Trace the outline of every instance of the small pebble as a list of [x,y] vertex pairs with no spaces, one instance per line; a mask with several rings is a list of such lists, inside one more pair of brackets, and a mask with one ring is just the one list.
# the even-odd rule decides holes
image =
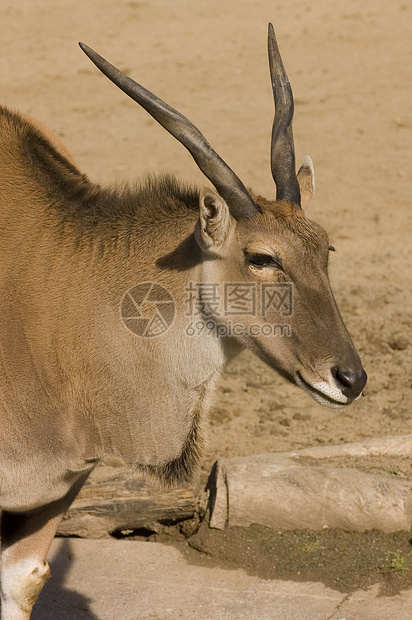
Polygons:
[[389,345],[393,350],[397,350],[401,351],[406,349],[409,345],[409,342],[407,338],[403,334],[399,334],[392,337],[389,341]]
[[279,419],[279,424],[283,425],[284,426],[290,426],[290,424],[291,424],[289,419],[288,418],[284,418],[280,420]]

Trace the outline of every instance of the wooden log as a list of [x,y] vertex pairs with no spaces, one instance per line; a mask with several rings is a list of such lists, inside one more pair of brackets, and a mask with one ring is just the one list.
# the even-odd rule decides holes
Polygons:
[[290,453],[291,456],[306,457],[304,456],[320,459],[324,459],[349,456],[354,457],[362,457],[387,456],[394,457],[398,456],[412,458],[412,433],[400,436],[392,436],[380,438],[375,438],[353,443],[312,447],[303,449]]
[[106,538],[116,533],[129,532],[141,529],[156,530],[160,524],[171,524],[181,520],[188,519],[194,515],[196,504],[196,493],[193,487],[177,489],[173,491],[160,490],[124,468],[116,470],[113,476],[113,469],[109,468],[109,473],[105,475],[104,469],[99,471],[97,475],[92,476],[86,483],[63,520],[56,535],[90,538]]
[[[401,457],[408,460],[412,457],[412,435],[372,440],[352,444],[311,448],[288,453],[262,455],[233,459],[224,459],[215,464],[208,482],[210,517],[210,526],[220,529],[233,525],[244,526],[257,523],[278,529],[319,529],[336,527],[354,531],[361,531],[375,528],[384,531],[409,530],[412,526],[412,481],[409,472],[400,476],[391,475],[391,462],[385,462],[377,468],[376,458]],[[173,523],[194,517],[199,499],[198,488],[192,487],[169,491],[159,490],[115,461],[111,464],[96,468],[61,524],[57,535],[93,538],[103,538],[118,533],[143,529],[158,531],[159,525]]]
[[[410,531],[412,524],[412,479],[395,476],[387,471],[373,471],[375,464],[371,471],[359,470],[348,462],[348,454],[359,454],[359,446],[334,451],[330,449],[278,454],[268,454],[221,460],[215,466],[208,484],[210,491],[210,527],[220,529],[232,526],[248,526],[255,523],[274,529],[306,529],[321,530],[325,528],[339,528],[351,531],[362,531],[376,529],[386,532],[401,531]],[[330,454],[347,457],[342,464],[327,464]],[[376,455],[378,451],[376,441],[371,447],[370,455]],[[367,460],[367,451],[363,446],[360,452]]]

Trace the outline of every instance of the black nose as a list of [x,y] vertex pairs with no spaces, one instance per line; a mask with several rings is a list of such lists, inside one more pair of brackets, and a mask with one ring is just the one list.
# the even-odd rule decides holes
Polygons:
[[343,368],[335,366],[331,371],[334,378],[343,394],[349,398],[353,399],[360,395],[367,381],[367,373],[361,368],[358,370]]

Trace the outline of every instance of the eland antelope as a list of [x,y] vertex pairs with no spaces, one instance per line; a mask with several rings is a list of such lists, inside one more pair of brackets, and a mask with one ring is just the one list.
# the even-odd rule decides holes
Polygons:
[[275,104],[271,149],[271,168],[277,191],[276,200],[268,200],[249,191],[188,119],[125,75],[83,44],[82,49],[100,70],[187,148],[213,187],[198,189],[182,186],[170,176],[148,179],[135,188],[105,189],[91,182],[75,165],[59,140],[37,123],[20,114],[1,108],[0,143],[1,328],[0,411],[1,599],[3,620],[26,620],[49,573],[46,556],[60,520],[100,458],[113,452],[139,471],[170,486],[190,481],[202,456],[207,430],[207,415],[215,385],[227,361],[245,347],[319,402],[332,407],[344,407],[360,396],[367,377],[335,303],[327,275],[330,246],[326,232],[304,214],[314,191],[313,163],[308,156],[296,174],[292,127],[293,97],[271,24],[269,28],[269,61]]

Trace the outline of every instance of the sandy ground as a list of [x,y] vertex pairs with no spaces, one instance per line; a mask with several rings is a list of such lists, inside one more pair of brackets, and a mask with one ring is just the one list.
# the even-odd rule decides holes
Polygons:
[[297,0],[275,3],[268,0],[210,0],[206,3],[187,0],[130,1],[87,0],[77,3],[66,0],[21,0],[17,3],[3,0],[1,7],[0,70],[1,102],[39,118],[62,138],[83,171],[102,183],[133,179],[150,172],[169,171],[184,179],[206,183],[189,155],[145,113],[99,75],[77,46],[79,40],[86,42],[192,119],[247,185],[271,198],[275,192],[269,169],[269,146],[273,107],[266,55],[266,23],[273,20],[296,99],[294,131],[298,161],[310,152],[315,164],[318,192],[310,214],[327,228],[337,252],[332,257],[331,278],[339,305],[370,377],[362,399],[342,413],[323,408],[247,353],[240,355],[224,376],[213,413],[208,463],[222,455],[242,455],[411,432],[411,249],[410,166],[412,159],[410,88],[412,60],[411,5],[404,0],[348,0],[344,3],[316,0],[308,3]]

